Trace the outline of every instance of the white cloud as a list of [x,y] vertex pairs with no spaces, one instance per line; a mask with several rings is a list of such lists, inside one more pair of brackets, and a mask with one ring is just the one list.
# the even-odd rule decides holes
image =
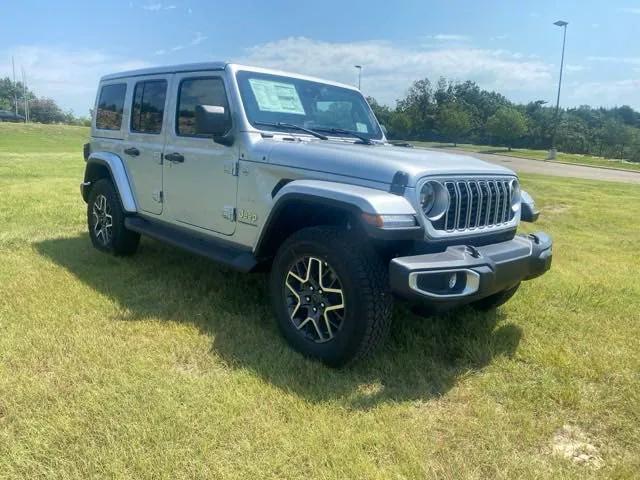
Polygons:
[[624,64],[640,65],[640,57],[627,57],[605,56],[588,56],[587,59],[588,61],[599,62],[606,62]]
[[575,103],[586,103],[599,106],[613,106],[626,104],[638,108],[640,105],[640,79],[625,79],[623,80],[586,82],[573,86],[569,91],[567,97]]
[[167,5],[160,3],[149,3],[147,4],[142,6],[143,9],[149,11],[155,12],[165,10],[172,10],[177,8],[176,5],[171,4]]
[[420,49],[412,47],[401,47],[385,41],[373,41],[334,43],[318,41],[302,37],[292,37],[250,47],[240,62],[299,72],[353,84],[357,81],[357,75],[353,65],[363,65],[363,91],[384,103],[392,104],[403,95],[413,81],[427,77],[434,81],[440,76],[458,80],[474,80],[486,89],[494,89],[508,95],[515,93],[528,98],[538,98],[553,87],[551,66],[538,60],[523,58],[522,54],[501,50],[491,50],[468,47],[442,47],[435,49]]
[[437,34],[430,36],[424,38],[436,40],[442,42],[448,42],[452,41],[455,42],[464,41],[468,41],[472,38],[468,36],[460,34],[444,34],[440,33],[442,34]]
[[[67,49],[55,47],[37,46],[20,46],[0,52],[0,58],[6,58],[15,57],[17,71],[23,66],[26,73],[28,86],[39,96],[53,97],[64,109],[72,108],[79,115],[86,115],[93,102],[99,78],[105,74],[145,67],[147,63],[139,60],[112,55],[99,50],[83,49]],[[10,68],[0,61],[0,77],[10,76]]]
[[208,37],[204,35],[200,32],[196,32],[194,36],[190,42],[186,45],[177,45],[172,47],[168,49],[160,49],[155,51],[155,55],[159,56],[180,51],[188,47],[193,47],[199,45],[205,41]]
[[640,8],[636,7],[629,7],[625,8],[620,8],[617,10],[624,13],[628,13],[640,15]]
[[208,37],[204,35],[200,32],[196,32],[194,37],[191,41],[189,45],[196,46],[200,44],[208,38]]
[[565,67],[566,70],[572,72],[578,72],[588,70],[588,68],[582,65],[568,64]]

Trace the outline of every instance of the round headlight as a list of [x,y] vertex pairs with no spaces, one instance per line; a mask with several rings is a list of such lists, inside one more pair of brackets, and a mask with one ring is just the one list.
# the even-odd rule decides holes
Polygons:
[[420,202],[423,213],[429,220],[434,221],[442,217],[446,212],[449,206],[449,194],[447,190],[440,182],[431,180],[423,184],[420,191]]
[[427,215],[432,208],[434,204],[435,200],[435,190],[433,186],[433,182],[427,182],[422,186],[420,193],[420,202],[423,212]]
[[511,207],[514,212],[516,212],[520,209],[521,201],[521,191],[519,183],[517,179],[513,179],[510,183],[511,201]]

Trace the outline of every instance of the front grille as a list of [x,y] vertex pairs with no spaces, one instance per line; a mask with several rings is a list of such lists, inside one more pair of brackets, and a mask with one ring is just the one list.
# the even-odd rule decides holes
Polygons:
[[497,179],[471,179],[447,180],[441,181],[449,193],[450,201],[449,207],[444,216],[432,223],[436,230],[451,232],[490,228],[499,226],[508,223],[513,220],[515,213],[511,208],[512,178],[499,178]]

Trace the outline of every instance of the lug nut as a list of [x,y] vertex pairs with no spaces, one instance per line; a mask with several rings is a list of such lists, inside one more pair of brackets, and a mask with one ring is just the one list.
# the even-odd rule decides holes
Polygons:
[[310,302],[310,298],[308,295],[306,298],[307,303],[309,300]]
[[317,312],[317,308],[315,306],[313,309],[314,312]]

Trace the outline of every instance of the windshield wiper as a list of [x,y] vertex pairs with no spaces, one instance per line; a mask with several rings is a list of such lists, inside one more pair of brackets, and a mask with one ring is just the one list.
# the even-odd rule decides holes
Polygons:
[[316,127],[316,130],[324,132],[332,133],[343,134],[349,135],[358,139],[363,143],[367,145],[372,145],[373,143],[369,138],[362,135],[357,132],[352,131],[339,128],[327,127]]
[[264,126],[268,126],[278,128],[284,128],[301,131],[309,134],[315,137],[327,141],[328,137],[310,129],[294,124],[279,122],[254,122],[254,124]]

